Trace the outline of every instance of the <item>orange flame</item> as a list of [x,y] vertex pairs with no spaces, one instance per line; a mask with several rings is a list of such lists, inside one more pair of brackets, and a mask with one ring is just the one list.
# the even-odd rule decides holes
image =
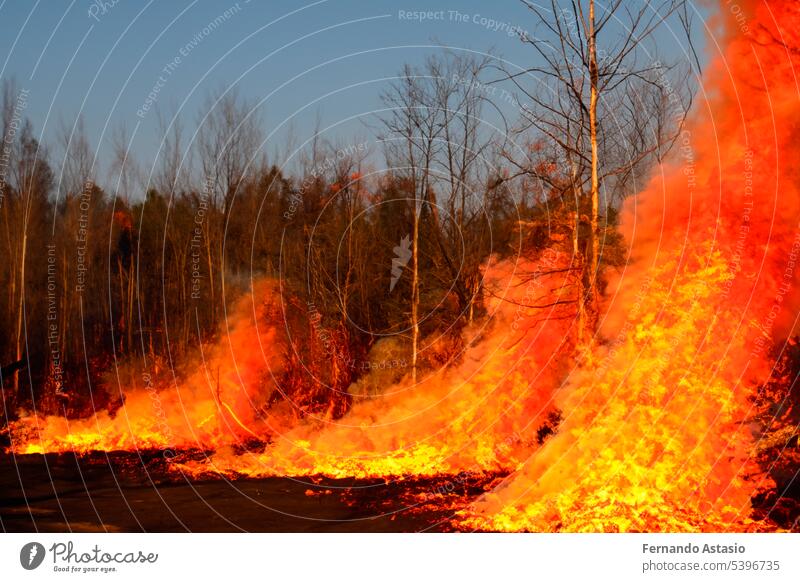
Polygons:
[[249,437],[258,436],[266,439],[275,431],[285,430],[287,419],[282,416],[272,416],[264,408],[284,365],[285,341],[279,324],[264,326],[263,322],[278,322],[280,309],[272,282],[261,282],[252,295],[241,299],[232,311],[222,341],[203,350],[201,363],[182,381],[158,381],[149,373],[139,374],[130,385],[135,387],[119,394],[125,403],[115,414],[100,410],[88,419],[70,420],[60,416],[40,418],[35,415],[23,418],[11,429],[12,448],[19,453],[111,451],[122,450],[189,448],[214,449],[221,446],[238,444]]
[[[531,308],[539,298],[543,278],[569,292],[559,276],[544,273],[554,267],[538,268],[521,260],[518,264],[492,263],[486,271],[486,285],[499,296],[488,303],[492,314],[490,328],[471,329],[472,339],[459,365],[424,378],[414,387],[406,378],[378,398],[364,398],[339,421],[316,420],[304,423],[280,437],[265,453],[236,455],[229,450],[219,451],[208,462],[183,464],[182,469],[191,473],[218,472],[234,475],[261,476],[284,475],[327,475],[332,477],[423,476],[451,473],[515,469],[535,438],[536,431],[553,410],[551,392],[562,372],[568,345],[568,321],[548,318],[548,311]],[[560,263],[568,258],[554,255],[547,260]]]
[[[516,470],[504,484],[458,515],[459,527],[495,530],[574,531],[692,531],[749,529],[750,498],[761,483],[750,456],[753,446],[748,393],[770,373],[766,352],[771,337],[790,333],[798,295],[792,289],[800,249],[797,138],[798,83],[794,67],[800,56],[800,9],[795,2],[739,1],[742,17],[721,5],[727,31],[724,51],[712,63],[705,80],[706,107],[696,110],[679,142],[676,160],[659,168],[645,192],[625,206],[625,224],[631,261],[612,283],[599,338],[571,370],[569,321],[530,307],[539,293],[530,293],[531,273],[547,269],[533,262],[491,263],[486,268],[487,287],[508,300],[490,299],[491,327],[469,329],[463,359],[412,386],[404,379],[377,396],[360,398],[342,419],[296,417],[267,406],[286,358],[286,339],[278,324],[264,328],[259,321],[280,321],[276,289],[266,282],[238,304],[221,342],[205,354],[203,365],[185,381],[132,389],[115,417],[104,411],[87,420],[27,417],[12,429],[12,448],[18,452],[193,447],[216,451],[207,461],[174,466],[191,474],[375,476],[434,475],[445,473]],[[558,409],[564,414],[559,428],[541,447],[536,433]],[[236,453],[234,447],[250,437],[274,441],[263,453]],[[550,284],[569,294],[566,278]],[[569,258],[557,254],[555,262],[564,267]]]
[[749,529],[750,497],[762,483],[750,458],[753,442],[748,393],[769,375],[769,364],[765,355],[771,335],[788,333],[797,295],[792,289],[800,246],[798,225],[797,84],[794,70],[800,56],[800,7],[794,3],[750,1],[738,3],[746,17],[747,34],[742,34],[740,13],[727,12],[727,49],[713,62],[706,80],[707,108],[696,111],[680,140],[678,161],[661,168],[646,191],[627,205],[625,219],[632,260],[616,282],[602,329],[611,342],[599,347],[558,397],[566,415],[559,432],[508,481],[462,514],[461,527],[500,530],[570,531],[717,531]]

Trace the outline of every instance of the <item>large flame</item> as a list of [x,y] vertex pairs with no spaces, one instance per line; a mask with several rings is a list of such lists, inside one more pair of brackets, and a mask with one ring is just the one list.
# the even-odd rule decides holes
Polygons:
[[485,271],[485,285],[493,297],[488,301],[489,323],[472,330],[459,364],[421,379],[415,386],[407,378],[377,398],[361,399],[342,419],[309,421],[280,436],[276,443],[262,454],[235,455],[230,450],[220,451],[207,462],[189,464],[183,469],[195,472],[213,471],[252,476],[283,475],[327,475],[332,477],[415,476],[515,469],[537,441],[537,433],[553,421],[552,392],[569,361],[569,317],[556,317],[559,308],[539,309],[543,296],[553,297],[543,289],[555,287],[556,293],[568,297],[574,292],[564,276],[553,272],[569,264],[569,255],[548,252],[539,262],[491,263]]
[[794,66],[798,61],[800,8],[795,2],[740,2],[732,12],[722,5],[727,22],[725,51],[712,62],[703,86],[708,99],[695,113],[680,138],[677,160],[661,168],[646,191],[627,205],[625,221],[632,259],[618,280],[602,327],[606,338],[557,398],[566,415],[559,432],[516,474],[465,513],[462,526],[483,529],[551,531],[715,531],[749,529],[750,496],[762,484],[750,459],[754,438],[748,394],[770,373],[766,353],[772,334],[789,332],[794,318],[796,263],[800,253],[797,138],[798,88]]
[[[681,135],[673,161],[658,168],[646,190],[626,205],[624,223],[631,256],[627,266],[612,280],[599,335],[576,363],[570,356],[570,320],[531,306],[541,299],[538,274],[569,263],[569,256],[555,254],[544,261],[490,262],[485,271],[490,316],[485,326],[467,329],[462,358],[412,386],[407,378],[375,395],[355,395],[352,409],[342,418],[297,415],[272,404],[288,351],[281,324],[262,326],[264,320],[279,322],[278,291],[266,282],[238,305],[222,338],[188,379],[151,387],[146,377],[113,416],[103,411],[84,421],[29,416],[12,428],[12,449],[19,453],[189,447],[216,451],[207,461],[172,465],[177,470],[198,474],[360,477],[453,474],[466,472],[515,471],[501,486],[458,515],[459,527],[495,530],[572,531],[666,531],[739,530],[750,528],[750,497],[762,483],[750,457],[754,448],[749,393],[770,374],[767,351],[772,337],[792,332],[797,259],[800,255],[798,123],[798,86],[794,66],[800,58],[800,7],[793,1],[740,0],[733,11],[721,3],[724,48],[711,62],[702,86],[704,98]],[[550,275],[549,288],[570,297],[569,278]],[[271,444],[257,454],[238,446],[252,437]]]
[[[543,309],[534,307],[554,294],[569,299],[574,292],[563,272],[571,256],[549,250],[539,261],[491,262],[485,269],[484,286],[491,295],[487,303],[490,318],[469,329],[465,348],[449,365],[411,385],[408,374],[397,384],[384,387],[382,394],[354,394],[356,402],[346,416],[335,421],[327,415],[306,414],[302,421],[286,400],[274,405],[274,392],[283,392],[281,372],[289,353],[276,284],[264,282],[236,304],[219,344],[207,347],[196,371],[183,380],[157,385],[146,375],[140,386],[123,395],[125,404],[113,414],[103,411],[83,420],[31,415],[18,422],[11,431],[13,448],[17,453],[70,452],[189,448],[216,451],[208,460],[173,466],[193,474],[220,473],[243,476],[315,475],[368,477],[510,470],[519,466],[542,430],[553,430],[555,419],[551,393],[570,361],[569,319],[558,305]],[[261,454],[244,451],[250,438],[273,443]]]
[[61,416],[39,417],[35,415],[26,416],[11,429],[12,447],[17,453],[74,452],[190,448],[214,449],[221,446],[239,444],[252,437],[267,438],[275,431],[287,430],[288,415],[270,416],[264,409],[284,365],[285,339],[280,323],[280,306],[273,282],[265,281],[258,284],[252,295],[240,299],[231,312],[220,342],[205,347],[186,379],[166,381],[164,371],[157,373],[151,364],[142,372],[125,373],[117,368],[116,384],[120,387],[120,397],[124,404],[112,413],[102,409],[86,419],[71,420]]

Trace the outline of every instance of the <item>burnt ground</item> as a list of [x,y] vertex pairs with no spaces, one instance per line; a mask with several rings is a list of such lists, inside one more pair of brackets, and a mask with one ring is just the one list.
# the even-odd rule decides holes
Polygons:
[[497,483],[503,475],[467,474],[436,478],[377,479],[373,480],[310,478],[223,479],[219,478],[193,479],[169,469],[165,460],[158,454],[115,453],[24,455],[0,454],[0,529],[7,532],[83,532],[87,531],[164,532],[184,531],[205,532],[249,531],[254,532],[388,532],[453,531],[452,515]]

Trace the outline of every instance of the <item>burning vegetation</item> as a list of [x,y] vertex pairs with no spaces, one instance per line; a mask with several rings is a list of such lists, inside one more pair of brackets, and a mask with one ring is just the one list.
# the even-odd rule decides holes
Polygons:
[[[798,432],[800,353],[797,342],[800,175],[797,66],[800,62],[800,8],[792,1],[741,0],[735,12],[722,2],[714,21],[722,49],[706,64],[693,108],[677,83],[690,77],[661,64],[618,78],[632,62],[596,53],[607,14],[591,15],[589,34],[555,28],[566,38],[576,35],[589,43],[577,104],[567,100],[562,118],[522,122],[532,137],[522,157],[509,143],[496,150],[503,168],[480,166],[491,143],[474,122],[488,97],[478,80],[488,63],[451,55],[427,63],[431,86],[409,68],[385,97],[395,112],[381,121],[389,135],[416,128],[412,146],[387,149],[386,156],[399,170],[375,179],[353,153],[314,156],[303,180],[293,180],[272,166],[259,174],[218,176],[201,191],[177,191],[178,175],[140,205],[119,202],[102,207],[111,220],[100,230],[114,250],[103,274],[111,282],[111,353],[92,353],[89,374],[76,372],[69,318],[60,306],[62,357],[42,356],[41,374],[22,377],[19,365],[2,370],[6,446],[10,454],[163,451],[166,473],[191,480],[287,477],[413,482],[406,503],[461,530],[522,531],[742,531],[791,529],[800,515]],[[179,292],[152,299],[135,282],[137,265],[163,259],[148,255],[143,230],[156,219],[167,236],[159,239],[176,263],[157,265]],[[644,96],[661,117],[623,119],[625,140],[614,142],[614,122],[597,121],[615,109],[635,106],[634,94]],[[11,202],[45,204],[39,193],[4,185]],[[225,250],[231,230],[253,239],[251,251]],[[78,194],[50,212],[66,218],[81,211]],[[155,319],[135,324],[135,302],[152,302]],[[203,286],[185,276],[189,262],[207,275]],[[9,360],[25,360],[19,343],[2,347]],[[665,2],[671,16],[684,23],[681,2]],[[1,217],[9,225],[19,205],[6,204]],[[209,150],[211,160],[247,154]],[[250,252],[268,267],[254,274]],[[438,144],[461,143],[458,157]],[[103,198],[95,185],[79,196]],[[657,90],[639,94],[638,78]],[[637,154],[600,164],[621,151]],[[236,101],[227,101],[228,115],[236,119]],[[76,299],[65,289],[58,306]],[[180,341],[173,354],[167,335]],[[576,131],[573,114],[586,122]]]

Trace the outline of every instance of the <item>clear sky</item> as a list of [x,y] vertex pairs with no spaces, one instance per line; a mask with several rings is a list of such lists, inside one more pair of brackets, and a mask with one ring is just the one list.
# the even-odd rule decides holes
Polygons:
[[[371,135],[367,114],[380,106],[379,93],[406,62],[417,63],[441,45],[484,52],[489,49],[511,62],[524,66],[533,54],[513,33],[515,26],[528,31],[532,21],[528,10],[515,0],[420,2],[329,0],[223,1],[197,0],[163,1],[104,0],[0,0],[0,77],[14,77],[21,88],[30,90],[26,114],[33,120],[37,134],[51,139],[62,119],[71,126],[82,113],[94,148],[99,150],[100,181],[106,168],[112,127],[122,121],[135,136],[133,150],[142,165],[150,164],[159,142],[155,106],[169,114],[179,109],[191,138],[200,107],[209,91],[236,85],[242,97],[262,102],[260,109],[267,133],[276,131],[264,148],[268,153],[283,147],[289,118],[299,143],[309,138],[319,112],[323,126],[337,125],[330,133],[332,140]],[[665,34],[663,51],[668,55],[678,54],[680,47]],[[412,14],[417,11],[429,12],[422,21]]]

